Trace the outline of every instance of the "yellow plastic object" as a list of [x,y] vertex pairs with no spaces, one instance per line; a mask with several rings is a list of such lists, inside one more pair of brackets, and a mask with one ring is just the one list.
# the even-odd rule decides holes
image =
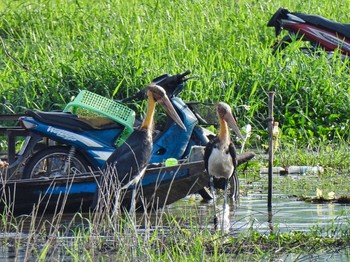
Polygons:
[[125,127],[123,131],[116,142],[117,146],[120,146],[130,135],[134,131],[133,127],[135,120],[135,112],[128,107],[111,99],[106,98],[100,95],[94,93],[87,90],[82,90],[74,100],[66,105],[64,112],[70,112],[76,114],[80,116],[87,117],[91,118],[104,116],[124,126]]

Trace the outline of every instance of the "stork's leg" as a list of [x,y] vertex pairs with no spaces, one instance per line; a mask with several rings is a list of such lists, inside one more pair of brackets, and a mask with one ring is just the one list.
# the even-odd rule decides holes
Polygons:
[[222,231],[224,231],[225,214],[226,207],[227,197],[227,190],[229,179],[230,178],[226,178],[225,181],[224,196],[223,212],[222,219]]
[[132,191],[132,194],[130,206],[129,213],[132,218],[134,217],[136,210],[136,193],[138,185],[138,183],[136,183],[135,185],[134,183],[134,187]]
[[230,193],[229,197],[232,198],[234,198],[235,191],[235,187],[234,189],[235,185],[234,176],[231,176],[229,180],[230,182]]
[[215,197],[214,190],[214,185],[213,176],[210,176],[210,187],[213,201],[214,217],[214,227],[215,231],[217,229],[218,221],[216,211]]
[[233,174],[230,178],[230,197],[234,200],[236,201],[238,199],[239,193],[239,180],[236,172],[235,170]]
[[233,177],[233,181],[234,187],[233,185],[234,191],[233,196],[234,200],[237,200],[239,196],[239,180],[236,172],[234,172]]

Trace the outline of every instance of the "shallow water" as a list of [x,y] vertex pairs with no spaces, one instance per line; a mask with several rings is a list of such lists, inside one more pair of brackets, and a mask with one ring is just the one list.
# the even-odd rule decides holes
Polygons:
[[[313,227],[320,227],[322,233],[327,234],[327,229],[337,227],[349,227],[348,217],[350,210],[348,205],[334,204],[314,204],[296,200],[285,195],[277,194],[273,194],[271,217],[267,208],[267,195],[259,193],[251,193],[240,197],[239,201],[235,203],[228,203],[226,206],[226,213],[224,226],[227,233],[234,235],[244,232],[249,229],[255,229],[262,233],[274,231],[278,232],[303,231],[308,232]],[[200,227],[213,227],[213,202],[206,203],[202,203],[200,196],[191,196],[166,207],[166,212],[176,217],[183,218],[191,217],[195,219]],[[298,261],[346,261],[349,257],[349,250],[343,250],[339,253],[310,255],[298,258]],[[25,248],[23,245],[23,250],[7,248],[7,245],[0,245],[0,261],[20,261],[25,259]],[[217,195],[216,205],[219,221],[218,226],[221,228],[223,199],[222,195]],[[281,261],[295,261],[296,259],[293,254],[290,254]],[[62,224],[71,222],[72,216],[68,215],[62,219]],[[0,235],[0,239],[8,239],[12,236],[6,235]],[[23,239],[27,238],[26,234],[23,234]],[[159,213],[154,215],[159,218]],[[14,235],[13,238],[20,237]]]
[[[262,233],[302,231],[307,232],[316,229],[324,235],[332,234],[332,229],[337,228],[336,233],[341,228],[348,228],[350,224],[348,216],[350,212],[349,205],[335,204],[336,203],[314,204],[300,201],[295,198],[290,198],[285,195],[274,194],[272,201],[272,209],[269,214],[267,207],[267,194],[258,194],[249,194],[240,198],[239,203],[231,203],[226,206],[226,211],[224,231],[229,234],[236,235],[250,229],[255,229]],[[340,262],[343,261],[350,261],[350,249],[343,249],[341,250],[334,250],[334,252],[319,252],[311,254],[286,254],[277,261],[328,261]],[[197,214],[201,215],[203,225],[209,221],[209,225],[213,227],[213,203],[207,203],[205,204],[196,204]],[[181,201],[172,207],[175,214],[178,211],[182,213],[188,211],[189,206],[193,206],[193,199],[189,198]],[[221,221],[223,198],[217,199],[217,210],[219,214],[219,220],[218,227],[221,228]]]
[[[270,217],[267,207],[267,194],[250,194],[241,197],[237,203],[231,203],[227,204],[226,209],[225,223],[229,226],[229,230],[238,233],[250,228],[256,229],[261,232],[270,231],[272,228],[280,232],[299,231],[309,231],[313,227],[318,227],[326,229],[332,226],[349,226],[348,217],[350,210],[348,205],[337,204],[333,203],[317,204],[308,203],[303,201],[299,201],[295,198],[290,198],[284,195],[274,195],[272,201],[272,208]],[[204,224],[213,217],[213,203],[199,203],[193,204],[193,199],[188,198],[178,202],[171,207],[173,213],[181,212],[183,214],[186,209],[189,213],[195,204],[196,214],[203,217],[199,220]],[[219,219],[220,226],[223,206],[223,199],[219,197],[216,202],[216,207]]]
[[[272,216],[270,219],[271,224],[282,232],[299,230],[300,231],[309,231],[311,227],[317,226],[320,227],[326,227],[335,224],[340,225],[347,224],[347,216],[349,212],[349,206],[331,203],[319,204],[308,203],[281,195],[274,195],[272,202]],[[260,194],[252,194],[245,197],[242,197],[235,213],[231,222],[234,224],[242,225],[249,222],[254,221],[253,227],[262,230],[269,229],[269,218],[267,210],[267,196]]]

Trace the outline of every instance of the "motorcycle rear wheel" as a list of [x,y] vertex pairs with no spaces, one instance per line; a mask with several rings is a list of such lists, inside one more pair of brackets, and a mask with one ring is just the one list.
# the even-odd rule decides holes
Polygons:
[[22,179],[35,178],[40,178],[45,177],[49,178],[56,177],[65,177],[70,176],[74,174],[85,173],[89,172],[89,166],[91,166],[87,160],[79,152],[75,152],[70,161],[69,166],[69,170],[65,171],[64,169],[69,153],[69,148],[64,146],[51,146],[43,149],[37,152],[31,157],[27,161],[23,170]]

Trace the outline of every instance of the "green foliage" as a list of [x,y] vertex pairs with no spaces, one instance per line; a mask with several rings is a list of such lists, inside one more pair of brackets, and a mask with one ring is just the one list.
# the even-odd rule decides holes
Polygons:
[[188,87],[182,95],[183,100],[205,101],[209,102],[226,101],[236,108],[235,112],[241,125],[251,123],[256,133],[266,134],[267,91],[275,91],[275,117],[280,123],[284,135],[299,141],[314,139],[323,141],[348,139],[349,129],[348,121],[349,107],[349,61],[342,62],[338,54],[330,61],[322,52],[318,57],[307,56],[298,52],[298,43],[273,57],[270,47],[275,40],[274,30],[265,26],[272,15],[281,5],[291,10],[322,15],[333,20],[347,22],[346,3],[338,1],[334,5],[325,0],[313,5],[304,1],[269,1],[263,2],[251,1],[162,1],[118,0],[74,1],[4,0],[0,5],[0,35],[1,39],[0,62],[0,113],[23,112],[27,108],[46,110],[62,109],[67,102],[83,88],[105,96],[119,98],[127,96],[146,85],[155,77],[163,73],[174,74],[190,68],[199,78],[188,83]]
[[327,171],[331,171],[333,173],[349,173],[350,151],[349,145],[345,143],[331,144],[326,144],[321,142],[317,143],[314,140],[308,147],[302,148],[298,147],[296,143],[287,144],[283,139],[281,143],[283,146],[278,149],[275,154],[275,166],[289,166],[293,165],[306,166],[315,166],[320,165],[327,168],[326,172]]

